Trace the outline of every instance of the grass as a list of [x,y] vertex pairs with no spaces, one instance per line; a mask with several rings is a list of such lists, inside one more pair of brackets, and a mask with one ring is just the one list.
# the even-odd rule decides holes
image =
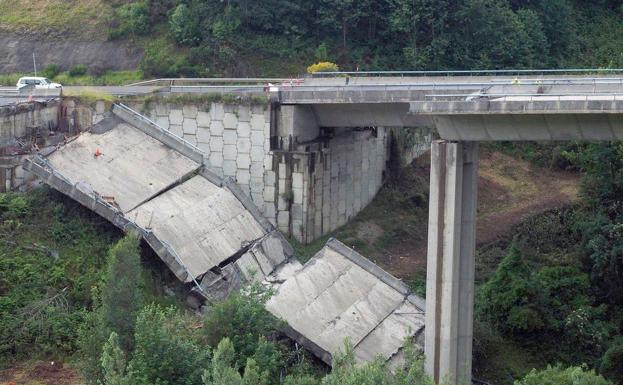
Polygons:
[[19,78],[24,75],[18,74],[0,74],[0,86],[10,87],[14,87],[19,79]]
[[83,85],[104,86],[111,86],[124,85],[139,81],[143,79],[143,73],[140,71],[108,71],[103,74],[98,76],[89,75],[77,76],[75,77],[70,75],[69,72],[63,72],[53,78],[54,81],[67,86],[79,86]]
[[[68,71],[63,72],[51,78],[52,81],[62,84],[64,86],[113,86],[124,85],[139,81],[143,79],[143,72],[138,71],[109,71],[97,76],[93,75],[71,76]],[[34,76],[33,73],[24,74],[20,73],[12,73],[10,74],[0,74],[0,86],[10,87],[15,86],[19,78],[25,76]],[[47,76],[43,73],[38,73],[38,76]]]
[[86,104],[91,105],[98,101],[104,101],[109,103],[113,103],[117,101],[117,98],[114,96],[97,90],[92,88],[85,88],[78,90],[63,90],[63,96],[75,99]]
[[101,36],[102,29],[106,27],[107,20],[113,15],[113,8],[109,1],[101,0],[48,0],[44,1],[36,0],[0,0],[0,25],[2,29],[14,32],[33,31],[50,33],[50,30],[61,32],[67,31],[81,34],[82,37],[94,37]]
[[266,106],[269,101],[267,97],[263,95],[242,96],[233,94],[221,93],[204,93],[200,94],[176,94],[169,96],[164,96],[155,94],[151,94],[146,96],[142,96],[127,98],[131,101],[143,103],[147,106],[152,103],[157,103],[161,102],[176,105],[184,105],[189,104],[209,106],[212,103],[220,103],[236,105],[257,105]]

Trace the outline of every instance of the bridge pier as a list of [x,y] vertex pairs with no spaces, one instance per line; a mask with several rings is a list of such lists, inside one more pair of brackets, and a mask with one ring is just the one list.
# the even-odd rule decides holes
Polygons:
[[475,229],[478,170],[478,142],[453,142],[440,140],[432,143],[431,150],[431,160],[427,272],[425,345],[426,369],[436,383],[446,379],[450,384],[471,383],[473,323],[475,247]]

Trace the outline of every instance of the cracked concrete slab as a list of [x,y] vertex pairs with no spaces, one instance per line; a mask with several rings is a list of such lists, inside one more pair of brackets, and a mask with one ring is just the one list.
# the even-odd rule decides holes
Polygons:
[[216,186],[203,177],[198,175],[147,202],[128,213],[128,217],[142,227],[153,231],[156,236],[175,250],[192,276],[197,277],[222,263],[250,243],[264,236],[264,231],[261,226],[228,189]]
[[328,244],[299,270],[295,272],[281,284],[266,305],[267,310],[288,323],[290,336],[300,342],[330,365],[331,355],[343,348],[346,338],[353,344],[356,362],[370,362],[379,356],[389,362],[399,355],[407,338],[413,338],[420,334],[424,327],[424,310],[405,284],[385,272],[377,266],[333,238]]
[[118,122],[114,127],[100,134],[89,132],[85,132],[47,157],[51,167],[61,171],[63,175],[75,183],[80,182],[88,184],[93,191],[115,203],[124,212],[128,211],[172,185],[181,178],[199,168],[200,164],[167,147],[162,143],[125,123]]

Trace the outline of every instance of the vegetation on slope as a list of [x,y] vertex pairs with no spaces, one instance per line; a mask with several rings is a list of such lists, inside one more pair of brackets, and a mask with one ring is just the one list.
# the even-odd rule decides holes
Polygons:
[[91,289],[100,285],[107,247],[120,235],[109,223],[77,205],[68,203],[66,198],[45,188],[26,195],[10,194],[0,194],[0,365],[4,366],[17,359],[30,358],[57,358],[72,354],[76,347],[76,329],[83,321],[93,301]]
[[[164,29],[163,38],[148,45],[142,67],[147,76],[180,74],[225,75],[264,75],[300,73],[312,61],[336,61],[342,69],[361,70],[417,69],[421,70],[494,68],[595,67],[622,66],[623,39],[612,31],[623,29],[620,15],[623,10],[617,1],[595,0],[588,1],[570,0],[470,0],[466,1],[390,0],[343,1],[325,0],[314,2],[299,0],[276,0],[271,2],[166,0],[139,0],[115,10],[119,21],[111,29],[110,38],[146,35]],[[589,51],[592,55],[580,54]]]
[[101,31],[107,29],[108,19],[114,15],[113,7],[115,2],[101,0],[49,0],[45,1],[31,0],[0,0],[0,31],[43,33],[50,35],[61,34],[96,38]]
[[146,76],[292,76],[302,73],[310,63],[320,61],[336,62],[344,70],[384,70],[399,69],[422,70],[459,69],[601,67],[620,68],[623,64],[623,6],[616,0],[471,0],[464,1],[432,0],[367,0],[363,1],[325,0],[318,1],[290,0],[255,1],[241,0],[224,1],[216,0],[76,0],[66,1],[0,0],[0,30],[27,31],[85,38],[129,39],[146,50],[141,68]]

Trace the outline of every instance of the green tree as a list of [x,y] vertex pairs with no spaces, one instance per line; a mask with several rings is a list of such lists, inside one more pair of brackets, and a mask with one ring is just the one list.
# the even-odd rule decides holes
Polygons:
[[480,290],[480,299],[478,303],[478,312],[480,316],[498,327],[498,329],[507,333],[519,335],[540,330],[545,327],[546,322],[540,310],[543,306],[539,293],[539,289],[529,267],[523,259],[519,249],[514,242],[500,264],[494,276]]
[[[265,341],[259,338],[271,336],[279,326],[279,322],[265,309],[263,304],[267,300],[269,293],[258,287],[253,286],[245,293],[236,293],[207,309],[204,318],[204,332],[207,343],[211,346],[215,346],[224,338],[228,337],[234,347],[236,353],[235,362],[244,363],[248,358],[253,357],[258,348],[258,342]],[[263,364],[263,358],[255,357],[258,363]]]
[[572,161],[578,162],[585,173],[582,183],[581,190],[582,200],[584,204],[585,217],[576,224],[583,235],[583,243],[588,256],[587,263],[590,269],[592,286],[597,289],[599,300],[609,304],[618,305],[623,304],[623,224],[623,152],[623,144],[617,142],[604,144],[592,144],[584,151],[568,155],[572,157]]
[[[505,2],[496,0],[468,0],[456,15],[457,19],[463,21],[463,28],[457,30],[457,34],[453,35],[456,50],[455,54],[460,55],[460,61],[456,61],[457,66],[472,68],[519,68],[532,66],[532,62],[537,53],[530,51],[534,44],[521,20]],[[470,36],[469,40],[464,38]]]
[[205,370],[202,377],[204,385],[242,385],[242,379],[238,371],[234,366],[236,366],[235,357],[236,356],[233,343],[228,338],[224,338],[218,345],[213,356],[210,370]]
[[113,246],[109,252],[108,259],[108,266],[105,285],[102,291],[102,319],[105,330],[114,332],[118,334],[121,347],[126,351],[131,351],[133,346],[134,327],[137,313],[141,303],[141,292],[142,280],[139,249],[139,239],[133,235],[127,235]]
[[613,385],[601,376],[596,374],[594,371],[588,370],[584,367],[574,367],[564,368],[560,366],[548,366],[546,369],[538,371],[534,369],[521,380],[515,381],[514,385]]
[[125,385],[127,384],[125,376],[126,366],[125,354],[120,347],[118,336],[115,332],[111,332],[109,339],[104,345],[101,360],[104,381],[103,382],[104,385]]
[[602,358],[599,370],[602,375],[617,384],[623,384],[623,337],[619,337],[613,341],[611,345]]
[[135,349],[132,358],[129,363],[128,370],[130,381],[133,385],[145,385],[158,384],[185,385],[202,384],[201,376],[205,369],[209,366],[210,350],[201,344],[192,318],[189,319],[172,307],[164,308],[153,304],[145,307],[139,312],[136,322]]
[[198,17],[199,17],[187,4],[181,3],[176,7],[174,12],[171,15],[169,21],[169,30],[176,42],[184,46],[197,46],[201,41],[201,29]]
[[542,24],[549,43],[549,66],[563,66],[569,58],[576,58],[578,53],[577,46],[577,21],[573,14],[573,10],[572,4],[569,0],[540,0],[539,5],[538,12],[542,19]]

